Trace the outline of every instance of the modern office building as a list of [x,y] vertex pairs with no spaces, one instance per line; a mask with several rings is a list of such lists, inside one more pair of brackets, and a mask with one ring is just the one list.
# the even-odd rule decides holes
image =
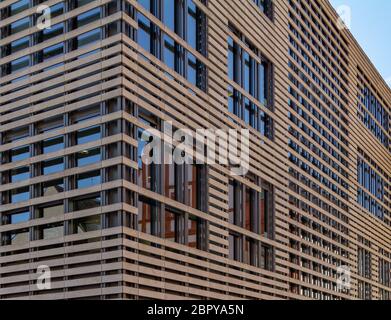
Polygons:
[[[0,0],[0,299],[391,299],[391,150],[390,139],[391,91],[347,29],[342,26],[328,0]],[[147,129],[163,130],[168,120],[175,129],[250,129],[250,170],[244,175],[234,175],[227,164],[147,164],[141,160]],[[50,287],[39,288],[40,268],[50,268]],[[205,156],[204,151],[197,150],[195,158]],[[42,5],[49,7],[50,11],[36,10]]]

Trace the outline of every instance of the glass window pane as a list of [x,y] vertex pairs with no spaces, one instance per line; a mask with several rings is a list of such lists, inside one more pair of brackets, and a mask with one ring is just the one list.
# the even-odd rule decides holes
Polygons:
[[94,171],[92,172],[91,172],[80,174],[77,177],[77,186],[76,186],[78,189],[87,188],[94,186],[95,186],[101,183],[101,178],[100,171]]
[[82,47],[93,43],[101,39],[101,29],[99,28],[86,33],[81,35],[77,37],[77,48],[81,48]]
[[30,37],[28,36],[25,37],[11,42],[11,54],[19,51],[29,47],[29,41]]
[[14,183],[19,181],[26,180],[30,178],[29,167],[20,167],[22,168],[13,169],[11,172],[11,182]]
[[10,24],[10,35],[12,35],[24,30],[28,28],[29,28],[29,17],[26,17]]
[[188,5],[188,10],[187,31],[187,41],[191,47],[197,50],[197,8],[193,1],[189,0]]
[[29,221],[30,218],[30,214],[28,210],[25,211],[16,213],[10,215],[10,219],[9,220],[10,224],[14,224],[21,223]]
[[30,64],[30,56],[25,56],[13,61],[10,63],[11,69],[11,73],[12,73],[23,70],[23,69],[27,68]]
[[49,47],[45,48],[42,52],[42,54],[43,62],[55,57],[64,53],[64,44],[62,43]]
[[45,154],[57,151],[64,149],[64,140],[63,136],[58,136],[60,137],[51,138],[43,141],[43,154]]
[[56,180],[43,183],[42,186],[42,196],[48,196],[53,195],[64,192],[64,181],[63,179],[60,179]]
[[77,145],[83,144],[95,141],[100,139],[101,137],[100,126],[94,126],[96,127],[92,127],[80,130],[77,133]]
[[165,0],[164,3],[164,17],[163,21],[165,25],[173,31],[175,31],[175,10],[176,0]]
[[63,158],[60,158],[56,159],[50,160],[43,162],[42,166],[43,168],[43,174],[46,175],[47,175],[59,172],[64,171],[65,167]]
[[101,161],[101,157],[100,148],[96,148],[98,149],[84,150],[82,151],[77,154],[76,165],[79,166],[83,166],[93,164]]
[[29,187],[24,187],[22,188],[16,189],[11,191],[11,203],[16,203],[29,200],[30,198],[29,191]]
[[11,150],[11,162],[14,162],[24,160],[30,157],[30,147],[28,146],[24,146],[22,147],[16,148]]
[[29,8],[29,0],[20,0],[10,5],[10,16],[16,15],[17,14]]
[[97,7],[99,8],[96,8],[81,14],[77,17],[77,27],[81,27],[83,26],[99,19],[101,14],[101,8]]

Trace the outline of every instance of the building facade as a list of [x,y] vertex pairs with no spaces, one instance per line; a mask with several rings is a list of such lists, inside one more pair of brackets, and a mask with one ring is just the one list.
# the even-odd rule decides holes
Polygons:
[[[0,4],[0,299],[384,299],[391,299],[391,179],[390,113],[391,91],[347,29],[342,26],[328,0],[4,0]],[[163,132],[169,122],[174,129],[230,129],[250,131],[249,171],[242,175],[233,175],[229,165],[220,163],[148,164],[141,160],[150,129]],[[36,284],[50,271],[50,286],[42,288]],[[194,151],[194,160],[205,156],[206,150]],[[179,143],[165,136],[165,146]]]

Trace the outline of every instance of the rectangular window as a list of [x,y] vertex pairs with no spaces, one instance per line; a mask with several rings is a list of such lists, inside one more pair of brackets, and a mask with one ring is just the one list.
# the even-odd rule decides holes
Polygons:
[[23,187],[17,189],[11,190],[11,203],[16,203],[29,200],[30,198],[29,187]]
[[202,241],[201,236],[201,225],[200,227],[201,222],[199,218],[195,217],[196,216],[189,215],[188,222],[187,230],[188,236],[188,246],[192,248],[199,249],[203,248],[202,247],[201,242]]
[[40,226],[38,231],[40,235],[39,234],[39,239],[46,240],[54,239],[65,236],[64,235],[64,225],[62,221],[61,223],[49,224],[50,225]]
[[152,42],[153,24],[143,15],[142,14],[138,14],[138,24],[139,26],[137,38],[138,40],[138,44],[146,51],[153,54],[152,47],[153,49]]
[[99,207],[102,205],[101,197],[97,194],[98,195],[91,195],[83,197],[73,199],[72,202],[73,207],[73,211],[79,211],[86,210]]
[[169,240],[173,242],[178,242],[178,217],[176,213],[169,210],[165,210],[165,239]]
[[77,24],[76,28],[79,28],[85,25],[93,22],[98,20],[101,16],[101,9],[102,8],[98,7],[83,13],[78,16],[77,15],[76,21],[77,19]]
[[157,201],[153,200],[140,196],[138,204],[138,230],[141,232],[154,235],[159,235],[159,225],[160,209],[160,205]]
[[22,31],[30,27],[30,20],[29,16],[24,18],[10,24],[10,35],[12,35]]
[[73,223],[73,233],[75,234],[79,234],[96,231],[101,230],[101,216],[99,215],[94,215],[96,216],[91,216],[74,220]]
[[76,144],[79,145],[95,141],[99,140],[101,137],[101,133],[100,126],[96,126],[92,127],[84,129],[77,131],[76,136]]
[[27,167],[23,167],[11,170],[11,183],[13,183],[24,180],[28,180],[30,177],[30,171],[28,165]]
[[63,158],[56,158],[58,159],[54,159],[42,162],[42,169],[43,167],[42,173],[43,175],[47,175],[59,172],[64,171],[65,167]]
[[38,208],[38,214],[39,218],[47,218],[56,217],[60,216],[64,214],[64,207],[63,203],[59,203],[57,204],[53,204],[45,206]]
[[84,166],[96,163],[101,161],[101,155],[100,148],[95,148],[97,149],[84,150],[76,154],[76,166],[81,167],[79,166]]
[[271,192],[267,190],[259,192],[234,180],[231,180],[229,186],[229,223],[242,227],[250,231],[269,238],[272,237],[273,231],[273,212],[271,204],[272,201]]
[[49,196],[64,192],[64,180],[62,179],[59,179],[55,180],[42,183],[42,190],[41,195],[44,196]]
[[16,224],[26,222],[30,220],[30,213],[28,209],[24,209],[26,210],[16,212],[8,213],[4,213],[6,219],[6,223],[4,224]]
[[71,123],[72,124],[80,123],[91,119],[99,117],[101,114],[100,108],[100,104],[94,104],[94,105],[83,108],[71,113],[70,117]]
[[10,53],[12,54],[24,49],[28,48],[29,46],[30,38],[31,37],[27,36],[26,37],[16,40],[12,42],[11,41],[10,47],[11,51]]
[[175,32],[176,28],[175,27],[176,7],[179,5],[177,0],[170,0],[168,1],[163,1],[164,3],[164,11],[163,15],[164,15],[163,21],[165,25],[173,31]]
[[10,69],[11,73],[14,73],[22,70],[30,66],[30,56],[28,55],[29,56],[25,56],[11,62],[10,63]]
[[38,40],[38,42],[43,42],[51,39],[57,36],[63,35],[64,33],[64,23],[57,23],[59,24],[52,25],[51,28],[47,28],[42,30],[39,35]]
[[29,241],[29,230],[27,229],[23,229],[21,230],[13,231],[5,234],[6,236],[5,238],[7,239],[4,244],[7,245],[24,245],[28,243]]
[[254,2],[265,15],[270,19],[274,18],[273,17],[273,4],[272,0],[253,0]]
[[14,3],[10,5],[10,16],[13,16],[29,8],[30,1],[28,0],[19,0],[21,1],[14,2]]
[[64,49],[64,45],[65,44],[61,43],[43,49],[42,54],[42,62],[44,62],[62,54],[65,52]]
[[75,50],[83,47],[93,43],[100,40],[102,38],[101,35],[101,29],[99,28],[97,28],[81,35],[79,35],[76,39],[77,48],[76,46]]
[[10,155],[11,162],[21,161],[29,158],[30,156],[30,147],[28,146],[22,146],[24,147],[20,147],[10,150],[11,156]]
[[62,136],[58,136],[60,137],[56,137],[48,139],[43,141],[42,152],[44,154],[46,154],[54,152],[61,150],[63,150],[65,146],[64,143],[64,137]]
[[81,174],[77,175],[76,182],[76,188],[79,189],[87,188],[95,186],[100,184],[101,182],[101,177],[99,169],[98,171],[94,171]]
[[64,2],[63,2],[56,4],[50,7],[50,9],[51,19],[52,19],[58,16],[63,14],[64,12]]

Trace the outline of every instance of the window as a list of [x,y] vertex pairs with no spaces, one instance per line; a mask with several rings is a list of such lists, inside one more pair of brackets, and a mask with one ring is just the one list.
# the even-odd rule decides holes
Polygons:
[[165,166],[164,191],[165,196],[171,199],[176,200],[177,198],[177,180],[177,165],[173,163],[171,164],[166,164]]
[[234,233],[230,233],[229,236],[229,259],[240,262],[242,260],[241,253],[241,249],[242,243],[241,239],[242,239],[239,235]]
[[138,230],[141,232],[158,236],[159,234],[159,225],[160,209],[160,205],[157,201],[153,200],[140,196],[138,206]]
[[76,47],[72,48],[75,50],[83,47],[93,43],[100,40],[101,38],[101,30],[102,29],[98,28],[78,36],[76,39]]
[[11,190],[11,203],[16,203],[29,200],[30,198],[29,187],[23,187],[17,189]]
[[28,209],[28,208],[21,211],[9,213],[4,213],[5,220],[5,224],[16,224],[26,222],[30,220],[30,213]]
[[271,191],[265,190],[259,192],[232,179],[229,184],[229,221],[230,223],[246,229],[249,231],[262,235],[268,238],[272,237],[274,221],[273,216]]
[[[206,44],[207,34],[206,22],[207,22],[205,13],[199,8],[196,5],[192,0],[155,0],[151,2],[147,0],[138,1],[145,9],[153,14],[158,18],[172,31],[185,40],[196,50],[206,56]],[[148,24],[144,24],[145,27]]]
[[92,187],[97,185],[101,183],[101,177],[99,169],[98,171],[94,171],[77,175],[76,182],[76,188],[79,189]]
[[101,8],[99,7],[83,13],[76,17],[76,24],[75,28],[79,28],[85,25],[93,22],[99,19],[101,15]]
[[101,199],[100,195],[96,194],[97,195],[91,195],[83,197],[76,198],[71,201],[71,203],[73,206],[73,211],[78,211],[91,209],[99,207],[102,205]]
[[10,34],[8,35],[12,35],[29,28],[30,24],[30,20],[29,16],[24,18],[10,24]]
[[173,242],[179,242],[179,226],[178,228],[179,222],[179,216],[174,212],[170,210],[166,210],[165,213],[165,239],[169,240]]
[[29,167],[22,167],[15,169],[11,170],[11,182],[13,183],[24,180],[28,180],[30,177],[30,172]]
[[[260,56],[261,63],[257,60],[229,36],[228,43],[228,75],[231,80],[235,82],[267,108],[271,109],[272,99],[271,100],[272,65],[264,58]],[[273,136],[272,118],[246,97],[236,90],[230,85],[228,88],[228,107],[230,112],[245,121],[245,123],[257,130],[261,135],[271,139]],[[251,45],[245,38],[244,40],[249,50],[258,56],[258,50]]]
[[65,44],[61,43],[46,48],[42,50],[41,56],[42,60],[39,62],[44,62],[55,57],[64,53],[64,45]]
[[62,203],[52,204],[40,207],[37,209],[39,218],[48,218],[60,216],[64,214],[64,204],[61,202]]
[[204,227],[204,222],[199,218],[189,214],[187,230],[188,242],[188,246],[192,248],[203,250],[205,250],[205,245],[206,231]]
[[41,194],[43,196],[49,196],[64,192],[64,180],[62,179],[59,179],[55,180],[42,183],[42,187]]
[[79,167],[88,165],[96,163],[101,161],[101,155],[100,148],[95,148],[97,149],[84,150],[76,154],[76,166]]
[[23,229],[14,231],[6,233],[5,234],[5,240],[3,241],[3,245],[24,245],[28,243],[29,241],[29,230],[27,229]]
[[21,1],[14,2],[14,3],[10,5],[10,16],[13,16],[29,8],[29,0],[19,0]]
[[[154,137],[150,133],[146,131],[142,128],[138,128],[138,147],[137,151],[138,161],[138,181],[141,187],[145,188],[152,191],[159,192],[159,175],[160,165],[155,163],[147,164],[143,161],[142,157],[144,156],[144,149],[147,144],[152,141]],[[144,111],[141,111],[143,114],[139,116],[140,121],[141,121],[150,128],[154,129],[158,128],[159,119],[152,115]],[[152,157],[153,155],[153,150],[151,150],[150,154],[145,156]]]
[[[207,83],[207,70],[204,64],[187,50],[161,30],[142,14],[138,14],[138,22],[139,26],[138,39],[138,44],[146,51],[165,62],[169,68],[175,71],[201,90],[206,91]],[[144,2],[142,4],[148,6],[151,12],[169,24],[170,28],[183,38],[186,38],[186,24],[184,24],[184,16],[186,13],[184,3],[189,3],[190,18],[194,20],[194,14],[197,21],[189,22],[190,34],[188,35],[191,42],[200,53],[206,56],[206,22],[205,15],[193,4],[191,0],[185,1],[178,1],[167,1],[159,7],[161,10]],[[194,30],[201,24],[205,29],[203,32]],[[198,23],[198,18],[203,21]]]
[[42,30],[39,34],[38,38],[38,42],[43,42],[51,39],[57,36],[63,35],[64,33],[64,23],[61,23],[53,25],[52,24],[51,28],[47,28]]
[[92,127],[84,129],[77,131],[76,136],[76,144],[79,145],[95,141],[100,139],[101,137],[101,133],[100,126],[94,126],[96,127]]
[[79,8],[95,0],[73,0],[75,7],[75,8]]
[[265,13],[268,18],[271,19],[273,18],[273,5],[272,0],[253,0],[254,2],[259,8],[263,13]]
[[30,66],[30,56],[25,56],[11,62],[10,65],[10,72],[13,73],[20,71]]
[[70,117],[71,123],[72,124],[80,123],[100,116],[101,115],[100,108],[100,104],[97,104],[83,108],[71,113]]
[[93,216],[77,219],[73,221],[73,232],[74,234],[78,234],[100,230],[101,230],[101,217],[100,215],[96,215],[94,216]]
[[58,150],[63,150],[65,146],[64,145],[64,138],[63,136],[59,136],[57,137],[51,138],[43,141],[42,152],[43,154],[47,154],[53,152],[60,151]]
[[186,165],[185,167],[187,171],[186,174],[186,183],[185,181],[187,195],[186,197],[188,205],[201,211],[207,212],[208,204],[207,193],[208,195],[208,187],[207,183],[208,177],[207,167],[204,165],[198,165],[195,164],[191,165]]
[[10,162],[12,162],[21,161],[29,158],[30,156],[30,147],[28,146],[25,146],[17,148],[11,150]]
[[43,175],[47,175],[59,172],[64,171],[65,167],[63,158],[56,158],[58,159],[54,159],[42,162],[42,169],[43,167],[42,173]]
[[63,222],[60,223],[50,224],[38,227],[38,239],[46,240],[55,239],[64,236],[64,226]]
[[156,28],[144,15],[140,14],[138,14],[138,25],[139,23],[138,35],[137,40],[138,38],[138,44],[146,51],[152,54],[156,55],[156,51],[155,46],[152,40],[154,31]]
[[51,19],[53,19],[58,16],[63,14],[64,12],[64,2],[62,2],[57,4],[56,4],[50,7]]
[[239,45],[230,36],[228,39],[228,75],[230,79],[238,84],[245,90],[264,105],[270,109],[270,99],[271,93],[269,89],[269,86],[272,79],[271,73],[272,69],[271,64],[264,57],[260,56],[256,48],[244,38],[244,42],[248,43],[248,50],[259,57],[260,62],[256,59],[246,50]]
[[27,36],[20,39],[11,42],[10,47],[10,54],[12,54],[24,49],[28,48],[30,43],[30,38],[31,37]]
[[370,279],[372,274],[371,265],[372,261],[371,260],[371,254],[368,250],[359,247],[358,250],[358,274],[363,277]]

